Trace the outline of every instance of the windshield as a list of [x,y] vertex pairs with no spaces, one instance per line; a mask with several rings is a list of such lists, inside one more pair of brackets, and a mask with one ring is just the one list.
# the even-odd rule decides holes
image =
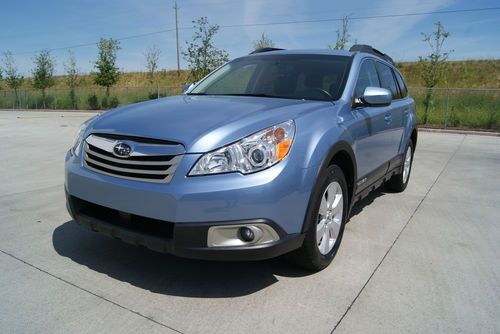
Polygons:
[[330,101],[339,99],[342,94],[350,64],[350,57],[342,56],[320,55],[269,55],[267,56],[252,56],[237,59],[223,66],[211,74],[193,89],[188,95],[223,95],[256,96],[282,98]]

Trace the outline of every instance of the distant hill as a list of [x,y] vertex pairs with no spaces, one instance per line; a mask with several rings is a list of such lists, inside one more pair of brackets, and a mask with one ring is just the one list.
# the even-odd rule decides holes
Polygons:
[[[437,87],[466,88],[500,88],[500,60],[468,60],[466,61],[452,61],[448,62],[449,66],[446,77],[446,81],[441,82]],[[181,87],[184,83],[189,82],[189,72],[186,70],[182,70],[179,77],[176,71],[162,71],[156,74],[155,84],[151,84],[148,79],[147,74],[143,72],[127,72],[122,74],[116,87],[139,87],[154,86],[158,85],[163,87],[168,86],[174,86]],[[416,62],[400,62],[396,64],[405,77],[409,87],[423,87],[423,83],[420,79]],[[93,76],[90,74],[81,75],[81,88],[88,87],[96,87],[93,83]],[[57,76],[55,88],[61,89],[67,88],[64,76]],[[27,89],[31,88],[29,78],[25,83],[22,88]]]
[[[189,71],[185,70],[181,70],[179,76],[177,75],[177,71],[167,71],[163,70],[155,74],[155,83],[151,85],[146,72],[125,72],[120,75],[120,79],[116,87],[141,87],[156,86],[158,85],[163,87],[168,86],[181,86],[188,81]],[[83,74],[79,76],[80,81],[79,88],[95,88],[100,86],[95,85],[93,81],[94,76],[91,74]],[[66,76],[55,76],[55,86],[50,89],[67,89]],[[26,78],[21,89],[32,89],[30,78]],[[3,88],[7,88],[5,84],[3,84]]]
[[[500,60],[468,60],[466,61],[452,61],[448,62],[448,69],[446,72],[446,80],[440,83],[437,87],[464,88],[500,88]],[[425,86],[419,76],[417,62],[405,62],[396,64],[403,74],[409,87],[422,87]]]

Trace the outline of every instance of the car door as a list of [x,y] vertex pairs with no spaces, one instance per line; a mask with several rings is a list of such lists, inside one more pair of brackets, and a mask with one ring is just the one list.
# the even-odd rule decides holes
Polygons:
[[[354,147],[357,161],[358,186],[362,188],[371,184],[386,173],[388,166],[388,162],[393,152],[393,140],[388,121],[387,116],[390,112],[390,106],[378,106],[358,105],[352,110],[355,120],[351,130],[355,143]],[[365,59],[360,68],[354,92],[354,100],[361,98],[366,87],[381,87],[375,61],[371,59]]]
[[397,123],[401,125],[400,134],[396,139],[397,143],[399,144],[400,152],[406,148],[402,146],[405,127],[407,123],[413,101],[409,98],[408,94],[408,90],[404,81],[401,75],[397,70],[393,70],[396,80],[398,84],[400,95],[400,99],[398,100],[401,110],[400,116],[401,118],[401,123]]
[[392,101],[386,113],[385,118],[388,129],[390,131],[391,143],[388,155],[389,161],[397,157],[399,153],[399,149],[402,138],[404,125],[404,113],[408,111],[407,103],[403,100],[399,89],[393,69],[387,65],[377,61],[377,68],[382,88],[388,89],[392,94]]

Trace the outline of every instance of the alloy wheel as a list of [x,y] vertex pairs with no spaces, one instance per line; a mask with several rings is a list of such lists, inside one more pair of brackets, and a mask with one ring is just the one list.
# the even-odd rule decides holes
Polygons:
[[328,185],[322,196],[317,221],[316,238],[317,246],[321,254],[326,255],[332,250],[338,238],[342,222],[344,205],[343,200],[343,194],[341,186],[338,182],[334,181]]

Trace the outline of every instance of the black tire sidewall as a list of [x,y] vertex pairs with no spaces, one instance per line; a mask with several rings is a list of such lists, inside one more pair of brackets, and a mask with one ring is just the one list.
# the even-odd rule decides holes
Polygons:
[[[405,183],[404,184],[405,189],[409,182],[412,170],[413,161],[414,155],[414,146],[412,140],[410,139],[408,143],[407,147],[405,151],[405,158],[409,147],[411,147],[411,157],[410,166],[407,179]],[[403,169],[404,167],[404,161],[403,163]],[[402,172],[401,174],[403,174]]]
[[[402,170],[399,176],[400,178],[400,184],[401,192],[405,190],[409,182],[412,170],[414,152],[414,148],[411,138],[408,142],[407,146],[404,153],[403,160]],[[411,151],[411,157],[410,166],[406,182],[404,182],[403,174],[404,166],[405,161],[408,150],[411,146],[412,153]]]
[[[333,165],[330,166],[320,173],[315,191],[314,191],[307,217],[308,228],[303,246],[314,269],[321,269],[329,265],[335,256],[341,242],[345,226],[349,206],[347,184],[345,177],[340,167]],[[335,244],[331,251],[325,255],[321,254],[317,246],[316,233],[319,208],[323,194],[330,183],[335,181],[338,182],[342,189],[343,199],[343,212],[340,230]]]
[[[406,188],[409,182],[412,170],[414,154],[414,146],[412,140],[410,139],[405,149],[402,159],[402,163],[400,173],[394,175],[391,179],[386,182],[386,189],[393,192],[403,192]],[[408,175],[406,182],[404,182],[403,177],[404,165],[407,152],[409,147],[412,149],[410,167]]]

